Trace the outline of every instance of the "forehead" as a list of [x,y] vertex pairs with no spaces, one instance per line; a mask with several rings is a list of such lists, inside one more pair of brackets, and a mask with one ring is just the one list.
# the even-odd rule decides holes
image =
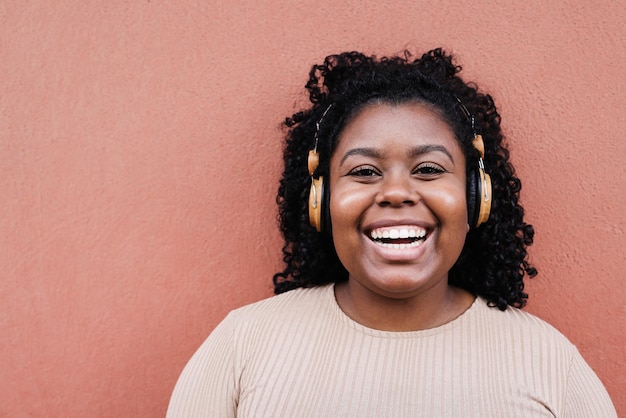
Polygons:
[[388,145],[412,147],[426,145],[442,145],[450,152],[462,157],[462,151],[452,128],[437,111],[422,103],[409,102],[400,104],[374,103],[366,106],[356,113],[346,125],[338,137],[338,141],[334,154],[342,154],[353,147],[367,147],[384,148]]

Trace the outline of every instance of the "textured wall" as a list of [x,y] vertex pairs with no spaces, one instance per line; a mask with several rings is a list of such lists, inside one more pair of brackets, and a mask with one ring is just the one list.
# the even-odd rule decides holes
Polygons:
[[327,54],[353,48],[386,55],[408,47],[419,51],[441,45],[457,53],[467,78],[476,80],[498,99],[518,172],[524,182],[523,201],[538,236],[530,255],[541,275],[529,285],[529,310],[550,321],[575,343],[609,389],[620,413],[626,415],[625,290],[625,199],[626,121],[625,116],[626,10],[620,0],[578,1],[513,0],[500,7],[488,0],[430,2],[423,0],[333,1],[136,1],[6,0],[0,3],[0,364],[0,416],[162,416],[176,378],[189,356],[229,309],[271,295],[271,275],[280,265],[280,239],[276,229],[274,197],[280,168],[280,120],[297,109],[309,66]]

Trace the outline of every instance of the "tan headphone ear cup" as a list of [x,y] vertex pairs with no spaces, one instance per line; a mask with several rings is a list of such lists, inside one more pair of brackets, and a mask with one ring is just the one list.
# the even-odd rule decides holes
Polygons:
[[321,222],[322,198],[324,189],[323,184],[323,178],[321,175],[318,179],[312,178],[309,196],[309,219],[311,226],[315,227],[318,232],[321,232],[322,227]]
[[476,134],[472,142],[473,146],[479,153],[480,157],[478,163],[478,183],[476,187],[478,210],[478,214],[476,223],[474,227],[478,227],[487,221],[490,215],[492,196],[492,188],[490,175],[486,173],[483,160],[485,155],[485,150],[483,138],[481,134]]
[[478,218],[475,226],[478,227],[487,221],[490,215],[491,205],[492,188],[490,175],[485,172],[481,167],[478,171],[479,175],[479,180],[477,189],[478,195],[479,209]]

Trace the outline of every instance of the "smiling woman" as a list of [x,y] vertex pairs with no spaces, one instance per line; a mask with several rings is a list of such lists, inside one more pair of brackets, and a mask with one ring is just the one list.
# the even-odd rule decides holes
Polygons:
[[[349,273],[349,279],[336,286],[337,300],[345,312],[357,321],[372,328],[409,331],[435,327],[456,318],[470,306],[474,298],[469,292],[448,285],[448,273],[459,257],[469,228],[467,217],[465,159],[454,133],[440,115],[419,103],[400,104],[371,104],[357,113],[339,136],[338,143],[330,162],[330,213],[335,250],[344,267]],[[408,313],[406,300],[415,305],[417,314]],[[397,304],[397,299],[403,299],[405,303]],[[397,315],[388,315],[397,308]],[[395,317],[403,319],[396,324]]]
[[500,129],[500,119],[492,99],[458,77],[459,68],[442,50],[434,50],[414,60],[409,56],[376,59],[356,52],[330,56],[312,69],[307,86],[312,106],[286,120],[288,131],[284,156],[285,167],[278,193],[285,269],[273,277],[277,296],[233,311],[213,332],[186,366],[174,391],[168,412],[170,417],[413,417],[417,416],[510,417],[609,417],[617,415],[603,386],[575,348],[562,334],[541,320],[519,309],[526,303],[523,278],[537,273],[526,259],[526,248],[533,242],[533,229],[523,221],[523,208],[518,204],[520,181],[514,174]]

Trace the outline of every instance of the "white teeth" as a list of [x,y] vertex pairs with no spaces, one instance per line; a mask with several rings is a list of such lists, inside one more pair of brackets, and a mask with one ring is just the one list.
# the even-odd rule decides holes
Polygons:
[[[370,236],[373,240],[388,239],[396,239],[419,238],[424,238],[426,235],[426,230],[422,228],[416,227],[405,227],[401,228],[383,228],[370,231]],[[388,244],[391,245],[404,245],[402,244]]]

